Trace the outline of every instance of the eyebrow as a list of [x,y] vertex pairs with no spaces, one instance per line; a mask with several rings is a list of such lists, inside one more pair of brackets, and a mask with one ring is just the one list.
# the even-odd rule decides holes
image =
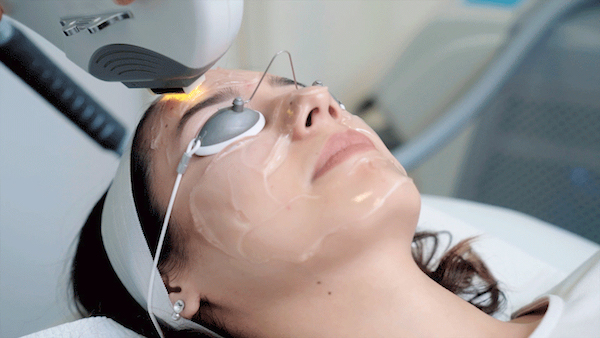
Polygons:
[[[221,102],[241,96],[239,92],[231,87],[228,87],[220,90],[211,96],[193,106],[187,110],[179,121],[177,129],[179,134],[187,122],[197,113],[203,109]],[[280,87],[296,84],[294,80],[288,78],[276,76],[269,76],[268,81],[271,86]],[[303,87],[307,87],[303,84],[298,82],[298,86]]]
[[[297,83],[293,80],[288,78],[276,76],[270,76],[269,78],[269,82],[271,86],[281,87],[284,86],[293,85]],[[299,82],[298,81],[298,86],[302,87],[306,87],[305,85]]]
[[204,109],[210,106],[232,99],[236,97],[241,96],[239,92],[230,87],[220,90],[211,96],[201,101],[190,108],[184,113],[183,117],[179,121],[177,129],[179,134],[185,125],[195,114]]

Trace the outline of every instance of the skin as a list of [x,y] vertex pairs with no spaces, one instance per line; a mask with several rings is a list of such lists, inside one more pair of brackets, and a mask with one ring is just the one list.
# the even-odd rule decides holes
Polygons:
[[[392,223],[387,213],[378,210],[387,195],[402,197],[408,193],[406,208],[396,212],[403,212],[416,222],[419,210],[419,196],[414,185],[372,130],[361,120],[340,109],[325,87],[312,87],[295,90],[293,86],[273,87],[266,80],[251,103],[246,106],[263,112],[267,122],[265,129],[256,137],[243,141],[215,156],[204,158],[194,157],[183,179],[174,210],[174,217],[180,224],[191,224],[188,236],[199,234],[206,238],[206,231],[220,232],[218,240],[226,245],[216,246],[226,254],[237,259],[249,258],[246,253],[272,245],[275,234],[286,233],[293,223],[300,228],[275,242],[267,258],[283,258],[273,250],[280,248],[275,244],[283,243],[282,248],[294,247],[299,255],[285,256],[282,260],[290,262],[300,262],[307,259],[301,257],[307,247],[296,243],[314,243],[344,226],[361,227],[371,223]],[[216,90],[201,91],[198,97],[183,101],[173,99],[164,101],[159,124],[165,128],[155,127],[151,144],[155,157],[153,172],[170,178],[152,181],[161,205],[167,203],[168,194],[161,193],[172,190],[175,168],[184,149],[211,114],[221,107],[230,105],[229,101],[210,107],[192,118],[179,136],[176,126],[186,108],[212,95]],[[315,175],[322,149],[331,136],[345,133],[351,129],[370,140],[372,147],[319,175]],[[234,79],[236,83],[234,87],[243,97],[249,97],[259,78],[259,73],[220,70],[208,72],[203,88],[227,87],[230,83],[221,79]],[[276,144],[283,145],[276,154],[282,159],[275,171],[272,163],[268,161],[271,150]],[[247,236],[238,236],[240,219],[230,216],[242,213],[247,220]],[[344,247],[332,253],[344,258],[348,249]],[[305,128],[307,116],[312,111],[313,125]],[[320,226],[319,220],[330,218],[328,227]],[[241,253],[235,246],[241,238],[243,246]],[[210,222],[204,223],[197,221],[198,214]],[[409,227],[401,227],[406,229],[406,238],[413,235]],[[338,173],[345,174],[347,182],[339,179]],[[267,169],[272,171],[267,178],[262,177]]]
[[[185,233],[187,261],[184,268],[168,276],[169,286],[175,291],[170,294],[172,302],[182,298],[186,305],[182,315],[190,319],[200,308],[200,299],[206,299],[214,305],[212,311],[231,331],[253,336],[278,337],[307,337],[374,336],[397,337],[527,337],[539,323],[540,317],[523,317],[514,322],[502,322],[487,315],[431,280],[417,267],[410,253],[410,244],[416,228],[420,206],[419,193],[402,168],[396,163],[394,158],[367,126],[341,109],[328,93],[326,87],[312,87],[296,90],[294,86],[272,86],[266,81],[248,106],[263,113],[267,121],[266,129],[257,136],[224,150],[224,154],[192,159],[181,185],[172,215]],[[275,194],[289,189],[300,194],[309,192],[319,196],[326,207],[317,210],[320,218],[345,208],[350,216],[336,215],[348,224],[325,236],[319,247],[308,259],[296,261],[277,259],[257,262],[228,249],[227,245],[219,247],[206,239],[202,228],[212,225],[199,225],[193,210],[209,213],[216,205],[195,205],[192,201],[197,189],[205,189],[216,199],[226,204],[228,197],[216,176],[207,180],[204,175],[230,170],[230,166],[240,165],[239,176],[250,175],[242,163],[228,162],[227,157],[236,160],[237,148],[244,149],[277,132],[291,136],[291,141],[285,144],[287,155],[270,177],[278,178],[269,182],[284,189],[274,189]],[[207,81],[191,96],[166,96],[159,105],[160,114],[151,129],[152,188],[159,204],[165,208],[175,179],[174,169],[188,144],[211,114],[231,101],[205,109],[192,117],[181,131],[177,131],[177,124],[186,110],[219,88],[233,86],[246,99],[255,87],[260,74],[240,71],[212,70],[206,74]],[[373,143],[374,148],[356,153],[314,180],[314,172],[321,151],[332,135],[358,126]],[[368,187],[377,193],[385,190],[391,182],[401,183],[379,208],[357,222],[350,221],[358,216],[352,209],[365,210],[340,197],[356,191],[357,186]],[[262,183],[248,181],[245,188],[252,192],[246,200],[238,201],[242,212],[257,207],[256,201],[268,203],[270,196],[261,195]],[[290,238],[282,238],[292,244],[315,235],[311,232],[298,231]],[[232,229],[235,234],[235,226],[224,221],[218,228]],[[306,116],[313,111],[312,126],[306,127]],[[288,220],[284,211],[275,215],[284,222]],[[338,227],[331,222],[324,222],[321,227]],[[302,213],[311,219],[309,208]],[[224,220],[236,220],[228,215],[223,215]],[[276,176],[280,170],[286,176]]]

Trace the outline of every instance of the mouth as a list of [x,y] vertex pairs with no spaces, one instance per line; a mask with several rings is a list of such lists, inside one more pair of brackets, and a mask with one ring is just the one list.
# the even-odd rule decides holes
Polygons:
[[313,180],[315,180],[333,168],[342,163],[355,154],[376,149],[373,143],[368,137],[357,131],[353,130],[348,130],[348,131],[335,134],[330,137],[323,148],[315,166],[315,170],[313,176]]

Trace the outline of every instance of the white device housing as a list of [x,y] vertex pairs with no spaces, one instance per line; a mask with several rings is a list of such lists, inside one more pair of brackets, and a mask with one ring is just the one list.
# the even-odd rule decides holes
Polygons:
[[[192,81],[189,74],[184,75],[190,83],[197,79],[225,53],[235,38],[240,27],[243,13],[243,0],[138,0],[127,6],[115,5],[112,0],[54,0],[50,1],[28,0],[3,0],[3,6],[7,15],[32,29],[48,40],[64,52],[69,59],[88,72],[91,58],[102,47],[112,45],[130,45],[140,47],[162,55],[194,71]],[[133,18],[115,22],[93,34],[83,30],[68,37],[63,31],[62,19],[76,17],[86,17],[129,11]],[[129,87],[144,87],[144,85],[131,86],[124,82]]]

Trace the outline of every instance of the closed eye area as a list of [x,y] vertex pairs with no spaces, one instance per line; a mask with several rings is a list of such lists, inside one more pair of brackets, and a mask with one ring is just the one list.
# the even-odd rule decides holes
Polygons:
[[[178,124],[177,130],[178,134],[180,134],[189,120],[199,112],[206,108],[216,104],[224,102],[228,100],[232,100],[236,97],[240,96],[239,91],[235,90],[231,87],[227,87],[218,91],[214,94],[196,104],[187,110],[183,115]],[[217,110],[215,108],[215,113]]]
[[[188,121],[200,111],[208,107],[228,100],[232,100],[237,97],[241,97],[241,93],[232,87],[228,87],[220,90],[206,99],[201,101],[186,111],[179,122],[177,129],[180,135]],[[268,79],[270,85],[274,87],[282,87],[296,84],[293,80],[288,78],[275,76],[269,76]],[[298,83],[298,86],[306,87],[303,83]]]

